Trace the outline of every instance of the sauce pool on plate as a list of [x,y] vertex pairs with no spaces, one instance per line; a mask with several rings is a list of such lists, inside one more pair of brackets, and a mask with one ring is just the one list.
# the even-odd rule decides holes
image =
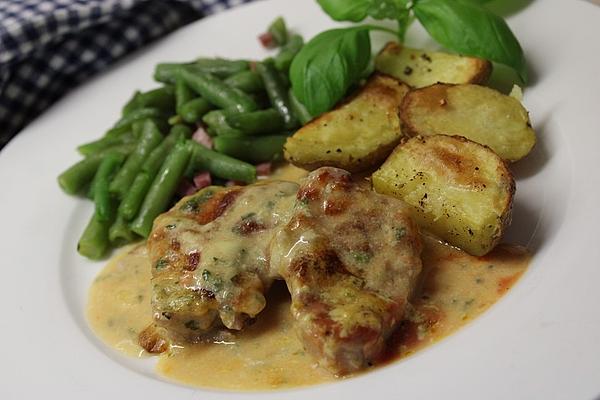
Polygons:
[[[213,342],[176,346],[158,357],[157,372],[170,380],[197,387],[237,390],[257,390],[278,389],[318,384],[336,379],[333,375],[317,366],[315,362],[304,350],[294,331],[293,322],[289,309],[290,301],[285,285],[279,281],[268,293],[268,304],[255,323],[243,331],[224,334]],[[413,306],[402,325],[390,339],[387,361],[404,358],[452,333],[483,312],[504,295],[523,273],[530,259],[528,252],[520,246],[500,245],[486,257],[474,257],[431,238],[424,237],[422,285],[414,297]],[[87,312],[87,318],[94,332],[108,345],[130,356],[143,357],[147,355],[137,343],[138,334],[152,322],[150,276],[150,267],[145,246],[139,244],[130,247],[112,260],[99,274],[90,288]]]

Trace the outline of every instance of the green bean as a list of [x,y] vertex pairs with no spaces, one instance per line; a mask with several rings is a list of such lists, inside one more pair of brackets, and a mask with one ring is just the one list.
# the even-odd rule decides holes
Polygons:
[[110,221],[112,209],[112,201],[109,192],[109,186],[110,180],[115,171],[120,167],[124,159],[123,155],[115,152],[111,152],[104,157],[95,175],[93,189],[93,195],[96,213],[99,220],[104,221]]
[[191,175],[198,171],[208,171],[213,175],[220,178],[251,183],[256,180],[256,169],[253,165],[214,151],[209,149],[198,143],[193,141],[188,142],[192,150],[192,154],[189,165],[192,167],[185,173]]
[[243,132],[238,129],[234,129],[227,123],[226,118],[226,110],[215,110],[206,114],[203,118],[203,122],[218,135],[237,136],[243,136]]
[[179,137],[179,135],[187,139],[191,137],[193,133],[192,129],[187,125],[183,124],[177,124],[173,126],[170,129],[168,137],[170,136],[174,136]]
[[145,92],[136,91],[133,96],[122,109],[122,117],[136,110],[143,108],[156,108],[166,113],[171,112],[174,108],[174,88],[170,86],[165,86]]
[[187,84],[183,81],[184,80],[180,78],[176,79],[175,86],[176,111],[176,112],[181,115],[181,110],[182,106],[194,98],[194,94]]
[[111,129],[106,132],[105,137],[117,137],[126,134],[132,130],[131,128],[134,123],[138,121],[142,121],[146,119],[152,119],[158,127],[161,132],[165,131],[168,127],[166,119],[168,115],[163,113],[161,110],[154,108],[142,108],[132,111],[120,119]]
[[80,145],[77,149],[79,153],[85,156],[88,156],[116,145],[121,145],[129,143],[135,142],[135,137],[131,131],[129,131],[123,135],[110,137],[111,136],[104,137],[100,139]]
[[261,91],[261,92],[254,93],[250,93],[248,94],[253,100],[257,105],[258,109],[263,109],[272,107],[270,100],[266,92],[265,91]]
[[182,63],[160,63],[155,67],[154,78],[157,81],[170,84],[175,84],[177,79],[178,70],[183,69],[193,74],[202,73],[209,73],[221,78],[226,78],[230,76],[249,69],[249,62],[242,60],[205,59],[200,59],[194,62]]
[[290,88],[291,86],[291,82],[287,73],[283,71],[278,71],[279,79],[280,77],[280,82],[282,85],[286,90]]
[[[103,179],[103,174],[98,173],[102,167],[102,163],[105,162],[106,157],[114,152],[107,152],[102,158],[102,160],[98,167],[98,168],[93,178],[90,183],[87,194],[87,196],[90,200],[95,201],[95,191],[97,184],[99,180]],[[122,155],[124,160],[125,156],[127,155]],[[120,164],[122,164],[122,159]]]
[[119,128],[131,126],[134,122],[150,118],[165,118],[165,113],[157,108],[149,107],[151,108],[140,108],[132,111],[126,115],[121,118],[113,127],[114,130]]
[[142,93],[138,90],[136,90],[133,95],[128,101],[122,109],[122,116],[123,116],[127,114],[137,108],[138,108],[138,96]]
[[165,159],[175,144],[190,137],[192,133],[190,129],[184,125],[175,125],[171,130],[170,134],[152,151],[142,166],[142,170],[138,173],[130,187],[122,200],[118,210],[119,215],[129,221],[135,217],[148,191],[153,180]]
[[189,101],[182,106],[179,113],[184,121],[192,124],[197,122],[201,120],[206,113],[214,108],[208,101],[201,97],[199,97]]
[[169,153],[176,143],[185,139],[191,137],[192,133],[190,128],[184,125],[173,125],[169,134],[150,154],[144,162],[141,169],[149,174],[153,178],[156,174]]
[[108,237],[111,221],[104,221],[99,218],[96,211],[91,218],[82,235],[79,240],[77,247],[77,251],[82,255],[93,260],[99,260],[104,256],[109,246],[109,237]]
[[174,111],[175,98],[174,89],[172,86],[168,85],[161,87],[142,93],[138,93],[135,99],[135,108],[129,112],[133,112],[135,109],[148,108],[155,108],[167,113]]
[[270,136],[246,137],[242,138],[225,136],[218,136],[213,139],[213,144],[216,151],[230,156],[235,158],[253,163],[257,163],[269,161],[276,161],[282,159],[282,154],[283,146],[288,136],[286,135],[268,135]]
[[95,173],[88,187],[88,189],[86,195],[86,196],[89,200],[94,201],[95,195],[95,189],[97,182],[98,178],[98,174],[96,173]]
[[68,168],[58,178],[59,185],[63,191],[71,195],[79,193],[87,184],[91,182],[103,158],[108,152],[115,151],[126,155],[132,152],[135,146],[132,144],[125,144],[127,145],[114,146],[89,156]]
[[203,73],[192,73],[184,69],[180,69],[178,73],[192,89],[208,101],[218,107],[225,109],[234,109],[240,112],[247,112],[256,110],[257,106],[253,100],[246,94],[238,89],[230,87],[222,81],[209,74]]
[[264,134],[280,132],[285,129],[285,124],[283,119],[279,113],[274,109],[261,110],[248,113],[243,113],[225,112],[225,121],[233,128],[238,129],[244,133],[253,135],[256,134]]
[[285,123],[285,127],[288,129],[294,129],[299,123],[291,111],[287,88],[284,87],[278,72],[271,62],[268,62],[258,63],[256,67],[264,82],[267,93],[274,108],[279,112]]
[[110,185],[110,192],[118,196],[119,200],[123,198],[138,172],[140,171],[145,160],[153,149],[159,145],[163,138],[162,135],[152,120],[145,120],[143,127],[143,131],[136,148],[116,175]]
[[128,221],[132,220],[136,215],[152,183],[154,177],[145,171],[141,171],[136,177],[120,204],[118,209],[118,213],[120,217]]
[[243,71],[228,78],[224,82],[232,87],[239,89],[247,93],[255,93],[260,92],[264,90],[264,85],[262,80],[260,76],[256,71],[249,71]]
[[173,115],[167,120],[168,124],[172,126],[173,125],[180,124],[184,122],[180,115]]
[[199,70],[193,67],[193,63],[160,63],[156,65],[154,75],[154,79],[159,82],[167,83],[171,84],[175,84],[177,80],[177,71],[183,67],[189,68],[193,71]]
[[122,135],[124,135],[130,132],[131,132],[131,125],[123,125],[123,126],[116,128],[114,128],[114,127],[110,129],[105,133],[104,137],[118,137]]
[[200,58],[195,61],[194,65],[201,69],[204,73],[209,73],[221,78],[225,78],[249,69],[249,62],[245,60],[230,60],[218,58]]
[[154,219],[168,207],[172,197],[175,192],[190,158],[190,148],[184,143],[178,143],[167,157],[152,184],[146,196],[139,212],[136,218],[131,225],[132,231],[144,237],[148,237],[150,233]]
[[293,93],[292,89],[290,88],[288,93],[290,101],[290,104],[292,111],[301,124],[304,125],[313,119],[312,115],[308,112],[304,105],[297,99]]
[[110,227],[108,234],[108,238],[111,244],[116,247],[122,246],[126,244],[130,243],[136,240],[137,236],[131,230],[127,222],[121,215],[117,215],[116,219]]
[[298,35],[292,35],[286,45],[282,47],[280,51],[274,58],[274,64],[276,68],[280,71],[287,72],[294,58],[299,52],[303,48],[304,42],[302,36]]
[[282,46],[286,44],[288,40],[288,31],[286,26],[285,21],[282,17],[277,17],[271,24],[268,29],[268,31],[272,36],[275,42],[278,46]]
[[205,131],[210,137],[214,137],[218,135],[215,129],[214,129],[210,127],[206,127]]

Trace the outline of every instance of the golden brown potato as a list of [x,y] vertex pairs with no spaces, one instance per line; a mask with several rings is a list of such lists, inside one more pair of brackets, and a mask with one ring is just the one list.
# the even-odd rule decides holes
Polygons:
[[502,94],[496,90],[481,86],[469,84],[459,85],[436,84],[431,86],[412,91],[404,97],[400,113],[404,131],[411,136],[429,136],[438,134],[459,135],[489,147],[505,160],[516,161],[527,155],[535,145],[536,137],[530,123],[527,111],[517,99]]
[[439,82],[446,83],[485,83],[492,72],[492,64],[487,60],[440,52],[434,52],[408,48],[394,42],[389,42],[375,58],[376,70],[390,75],[416,88],[428,86]]
[[401,130],[398,112],[403,98],[410,88],[390,76],[375,74],[368,81],[354,96],[331,111],[313,120],[296,132],[292,137],[288,138],[284,147],[285,158],[291,163],[299,167],[311,170],[324,166],[333,166],[356,172],[375,168],[387,157],[403,136]]
[[385,162],[372,176],[373,187],[377,192],[394,196],[402,199],[412,207],[412,215],[420,226],[453,245],[458,246],[472,255],[479,256],[486,254],[497,244],[510,220],[513,196],[515,189],[514,180],[504,161],[488,148],[459,136],[438,135],[427,137],[414,137],[399,145]]

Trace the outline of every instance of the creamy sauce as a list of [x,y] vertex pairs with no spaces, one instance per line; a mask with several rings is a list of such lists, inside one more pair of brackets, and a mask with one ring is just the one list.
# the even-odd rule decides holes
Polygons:
[[[290,308],[290,297],[283,282],[276,282],[267,295],[267,306],[258,317],[256,323],[239,332],[225,332],[212,343],[202,343],[176,347],[158,357],[157,371],[172,381],[198,387],[237,390],[255,390],[278,389],[319,384],[336,379],[333,375],[317,366],[311,356],[306,353],[295,333]],[[500,245],[486,257],[475,257],[425,236],[424,241],[422,283],[413,300],[413,305],[402,325],[390,339],[386,360],[380,364],[404,358],[452,333],[482,313],[505,294],[525,271],[530,259],[529,253],[520,246]],[[150,277],[151,271],[146,246],[138,244],[130,247],[112,260],[100,273],[90,288],[87,312],[87,318],[92,329],[106,344],[126,354],[139,357],[148,355],[137,343],[138,334],[152,322]],[[305,176],[305,171],[294,168],[286,168],[275,174],[277,179],[295,180]]]
[[126,354],[134,356],[142,356],[146,352],[138,345],[138,336],[140,332],[152,323],[151,294],[150,280],[151,274],[146,248],[144,245],[135,245],[126,249],[115,258],[98,274],[89,290],[86,314],[88,322],[97,336],[110,346]]
[[[290,301],[284,285],[276,284],[268,294],[268,304],[255,323],[242,332],[223,335],[216,343],[189,345],[159,356],[157,369],[160,374],[175,381],[198,387],[243,390],[277,389],[318,384],[337,379],[328,372],[317,367],[313,359],[305,352],[293,329],[293,321],[289,311]],[[529,254],[519,246],[501,245],[488,256],[477,258],[429,238],[425,238],[423,284],[414,301],[414,310],[410,312],[408,318],[390,341],[388,360],[403,358],[453,332],[479,315],[504,295],[518,279],[526,268],[530,258]],[[92,329],[107,344],[129,355],[142,356],[146,354],[137,343],[137,334],[151,323],[150,294],[150,268],[145,246],[140,245],[127,250],[110,262],[98,276],[90,289],[87,316]]]

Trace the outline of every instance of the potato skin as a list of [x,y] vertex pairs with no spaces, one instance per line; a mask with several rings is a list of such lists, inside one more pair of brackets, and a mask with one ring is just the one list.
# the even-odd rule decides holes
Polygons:
[[404,132],[412,136],[429,136],[438,134],[459,135],[489,147],[505,160],[516,161],[526,156],[536,144],[536,136],[529,119],[528,112],[517,99],[503,94],[491,88],[470,84],[453,85],[447,84],[435,84],[424,88],[413,90],[405,96],[401,106],[400,115]]
[[375,59],[376,70],[390,75],[415,88],[425,87],[439,82],[446,83],[468,83],[481,84],[487,81],[492,71],[492,63],[482,59],[440,52],[435,52],[409,48],[395,42],[388,42],[380,52]]
[[424,229],[453,245],[461,248],[474,256],[481,256],[491,251],[499,241],[505,229],[510,223],[515,184],[514,179],[505,162],[490,149],[460,136],[437,135],[426,137],[416,137],[406,140],[398,146],[386,161],[372,176],[373,187],[377,192],[394,196],[402,199],[411,206],[413,219]]
[[311,121],[289,138],[284,145],[284,154],[287,161],[299,167],[310,170],[325,166],[332,166],[345,169],[352,172],[358,172],[375,169],[386,158],[403,137],[399,116],[399,108],[403,98],[409,90],[408,86],[389,76],[375,73],[358,92],[332,110]]

